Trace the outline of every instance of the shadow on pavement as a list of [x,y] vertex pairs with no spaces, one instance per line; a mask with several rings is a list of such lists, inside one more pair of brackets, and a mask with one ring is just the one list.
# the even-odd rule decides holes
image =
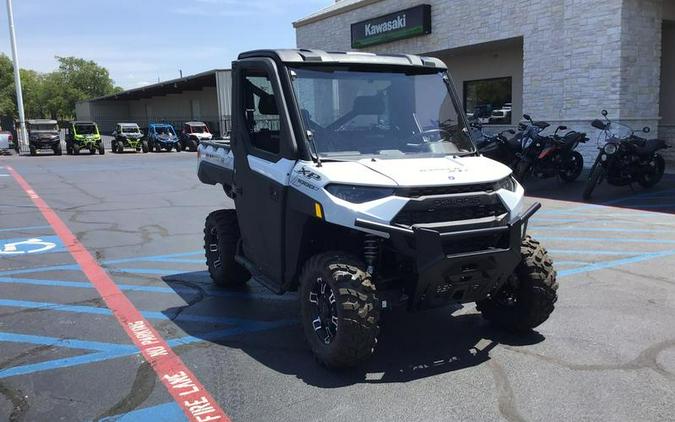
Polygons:
[[[477,313],[465,309],[452,317],[450,307],[409,314],[404,308],[383,313],[378,346],[372,358],[358,368],[336,371],[328,370],[315,362],[305,342],[298,316],[297,300],[276,300],[264,290],[259,290],[256,282],[250,281],[248,286],[240,290],[212,289],[206,272],[168,275],[162,279],[189,303],[186,307],[168,309],[163,312],[172,318],[176,315],[194,314],[271,322],[282,320],[293,320],[298,322],[262,331],[241,333],[221,338],[211,338],[205,325],[179,319],[173,321],[188,334],[225,347],[239,349],[270,369],[288,375],[293,375],[311,385],[323,388],[335,388],[360,383],[389,383],[406,382],[479,365],[490,359],[489,352],[499,344],[515,346],[531,345],[543,341],[544,337],[536,332],[521,336],[511,335],[492,327]],[[203,290],[198,296],[186,290],[186,284]],[[226,297],[230,293],[241,297]],[[195,302],[196,296],[203,298]],[[226,296],[216,296],[220,292]]]
[[577,202],[581,205],[586,204],[604,205],[613,207],[675,214],[675,174],[665,174],[660,182],[652,188],[646,189],[636,184],[621,187],[609,185],[605,181],[596,187],[590,200],[583,202],[582,195],[587,177],[587,171],[574,182],[566,183],[553,178],[547,179],[529,179],[523,184],[528,196],[534,198],[541,198],[564,201]]

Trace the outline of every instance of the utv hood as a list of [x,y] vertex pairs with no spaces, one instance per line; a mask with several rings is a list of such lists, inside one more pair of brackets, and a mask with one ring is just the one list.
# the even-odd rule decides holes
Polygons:
[[340,183],[358,185],[381,185],[416,186],[439,186],[475,184],[497,181],[511,174],[511,169],[500,163],[481,156],[456,158],[449,157],[433,158],[398,159],[363,159],[358,161],[348,162],[325,163],[320,169],[334,183]]

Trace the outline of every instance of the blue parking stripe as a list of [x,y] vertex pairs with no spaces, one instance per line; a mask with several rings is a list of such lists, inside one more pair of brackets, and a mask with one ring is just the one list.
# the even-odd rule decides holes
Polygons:
[[25,343],[31,344],[46,345],[65,348],[89,350],[104,351],[127,351],[130,349],[136,350],[135,346],[84,340],[51,337],[5,332],[0,332],[0,342]]
[[562,277],[605,269],[617,267],[623,265],[645,261],[650,260],[655,258],[671,256],[675,255],[675,250],[668,250],[659,252],[643,254],[638,256],[610,261],[596,263],[576,268],[558,271],[558,276]]
[[579,227],[577,226],[571,227],[541,226],[533,225],[528,226],[533,230],[556,231],[581,232],[612,232],[623,233],[621,232],[630,233],[663,233],[674,232],[675,230],[663,229],[636,229],[624,228],[602,227]]
[[6,232],[25,231],[30,230],[43,229],[47,228],[51,229],[51,226],[47,225],[37,225],[33,226],[27,226],[11,228],[6,228],[0,229],[0,232]]
[[161,259],[176,258],[185,257],[203,254],[204,253],[203,249],[194,251],[161,255],[146,256],[134,257],[118,259],[110,259],[101,261],[104,264],[112,264],[125,263],[136,262],[151,261],[157,259]]
[[599,250],[568,249],[547,249],[551,254],[572,255],[596,255],[621,256],[642,254],[644,251],[621,251]]
[[154,259],[149,259],[146,261],[153,262],[158,262],[179,263],[184,263],[205,264],[205,259],[196,259],[174,258],[152,258]]
[[[297,300],[297,295],[293,293],[287,293],[283,295],[279,295],[272,293],[261,293],[243,292],[220,290],[215,290],[205,284],[199,287],[204,290],[208,296],[227,298],[268,300],[291,301]],[[88,282],[21,278],[16,278],[11,277],[0,277],[0,284],[21,284],[60,287],[93,289],[93,285]],[[199,292],[194,288],[177,286],[173,287],[153,286],[126,284],[116,284],[122,291],[130,291],[173,294],[189,293],[198,294]]]
[[174,402],[138,409],[119,415],[104,418],[99,420],[99,422],[140,422],[151,421],[174,422],[184,422],[188,420],[185,414],[175,401]]
[[190,271],[186,270],[166,269],[144,268],[108,268],[108,271],[113,272],[124,273],[139,274],[162,275],[162,276],[167,275],[180,274],[185,273]]
[[[102,308],[90,306],[60,304],[56,303],[29,301],[5,299],[0,299],[0,306],[20,308],[26,308],[49,311],[65,312],[112,316],[112,311],[107,308]],[[188,314],[180,312],[176,319],[188,322],[204,322],[220,324],[238,325],[243,324],[259,323],[262,321],[237,318]],[[171,321],[173,315],[168,315],[162,312],[156,311],[140,311],[145,318],[158,320]]]
[[0,369],[0,379],[14,376],[31,374],[31,373],[80,365],[103,361],[126,356],[130,356],[134,354],[139,353],[137,349],[134,351],[128,351],[118,350],[93,353],[60,359],[56,359],[48,361],[24,365],[2,369]]
[[584,237],[571,237],[541,236],[537,236],[537,240],[569,241],[592,241],[605,242],[628,243],[639,243],[662,244],[675,244],[675,240],[670,240],[666,239],[662,240],[652,239],[645,239],[623,238],[606,238]]

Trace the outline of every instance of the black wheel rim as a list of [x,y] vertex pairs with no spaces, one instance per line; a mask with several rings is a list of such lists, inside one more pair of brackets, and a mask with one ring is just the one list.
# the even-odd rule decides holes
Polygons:
[[311,314],[313,328],[319,340],[325,344],[331,344],[337,333],[338,325],[337,302],[333,290],[321,277],[317,277],[311,290],[308,299],[314,310]]
[[217,232],[215,227],[210,230],[209,235],[207,249],[214,267],[219,268],[221,267],[221,263],[219,251]]
[[570,157],[565,170],[564,170],[567,177],[570,178],[580,173],[581,164],[576,156],[575,157],[574,155]]

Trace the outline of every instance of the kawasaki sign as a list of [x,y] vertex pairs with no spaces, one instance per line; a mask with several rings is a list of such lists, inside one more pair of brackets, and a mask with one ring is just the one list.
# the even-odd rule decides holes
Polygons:
[[431,33],[431,5],[421,5],[415,7],[353,24],[351,26],[351,44],[352,48],[362,48],[374,45]]

